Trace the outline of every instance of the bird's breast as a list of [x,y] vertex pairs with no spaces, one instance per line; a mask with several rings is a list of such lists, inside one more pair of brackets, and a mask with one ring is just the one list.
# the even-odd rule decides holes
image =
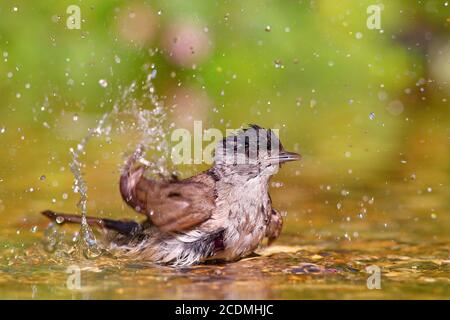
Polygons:
[[260,183],[260,181],[252,181],[246,185],[237,186],[229,189],[227,194],[219,195],[217,203],[217,210],[221,212],[224,218],[225,230],[224,237],[225,259],[233,260],[249,254],[256,249],[265,236],[267,225],[269,221],[271,209],[271,205],[267,185]]

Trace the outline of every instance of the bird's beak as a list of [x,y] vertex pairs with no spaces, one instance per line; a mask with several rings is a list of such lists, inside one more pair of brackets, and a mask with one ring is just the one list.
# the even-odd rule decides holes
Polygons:
[[270,158],[275,162],[282,163],[292,161],[296,161],[301,159],[301,155],[297,153],[285,151],[283,149],[276,157]]
[[292,161],[296,161],[301,159],[301,155],[297,153],[293,152],[283,151],[279,153],[279,160],[281,163],[284,162]]

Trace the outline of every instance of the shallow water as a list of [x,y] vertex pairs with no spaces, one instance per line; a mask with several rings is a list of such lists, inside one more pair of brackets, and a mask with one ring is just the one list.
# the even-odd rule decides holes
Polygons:
[[[38,198],[27,204],[18,203],[17,212],[8,212],[17,218],[2,223],[0,260],[0,297],[28,299],[145,299],[149,298],[178,299],[347,299],[354,298],[385,299],[450,298],[450,277],[448,191],[444,188],[426,195],[419,194],[407,183],[390,184],[390,195],[385,197],[386,187],[364,191],[371,197],[351,193],[344,202],[341,194],[286,182],[282,187],[273,188],[272,195],[276,206],[288,211],[284,232],[279,240],[271,247],[262,246],[255,255],[234,263],[211,265],[202,265],[180,269],[158,266],[149,263],[127,260],[106,255],[92,260],[58,251],[50,254],[43,249],[43,234],[48,222],[37,213],[45,201]],[[377,265],[381,270],[381,289],[368,289],[366,266]],[[73,264],[80,268],[81,289],[67,288],[67,268]],[[34,213],[19,214],[24,206],[37,208]],[[64,228],[69,236],[78,230],[74,227]],[[364,215],[358,216],[361,208],[366,208]],[[342,202],[340,210],[334,204],[338,202]],[[96,190],[91,198],[98,196]],[[111,207],[120,207],[114,202]],[[7,212],[3,212],[3,220]]]

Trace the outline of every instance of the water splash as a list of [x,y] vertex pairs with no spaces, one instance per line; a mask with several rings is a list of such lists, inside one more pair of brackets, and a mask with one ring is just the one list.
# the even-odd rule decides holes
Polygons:
[[103,127],[108,116],[108,114],[104,114],[98,123],[97,127],[90,131],[86,137],[78,144],[76,149],[71,148],[70,151],[72,158],[70,165],[70,169],[74,176],[74,181],[73,190],[80,195],[80,199],[77,205],[78,210],[81,216],[80,241],[81,250],[85,257],[90,258],[95,258],[101,255],[102,249],[98,243],[92,230],[87,221],[87,209],[88,193],[87,195],[88,188],[83,176],[82,169],[83,164],[80,160],[80,154],[85,154],[85,148],[87,144],[92,138],[101,134]]
[[[170,152],[167,134],[168,130],[167,121],[167,113],[162,102],[157,95],[153,82],[158,72],[153,64],[144,68],[148,75],[142,83],[142,87],[138,88],[135,81],[123,89],[120,97],[113,106],[111,111],[104,114],[98,122],[96,127],[90,130],[86,137],[74,148],[70,149],[72,160],[70,164],[70,169],[74,176],[74,183],[73,190],[81,196],[78,205],[78,212],[81,216],[80,244],[83,255],[88,258],[95,258],[101,255],[104,250],[97,240],[87,221],[88,188],[82,170],[84,165],[80,159],[80,155],[85,155],[88,142],[94,137],[109,136],[112,130],[114,120],[118,120],[120,115],[131,115],[135,120],[129,126],[123,121],[116,121],[120,125],[115,129],[120,133],[132,128],[139,132],[139,141],[135,145],[127,146],[135,151],[139,150],[141,155],[139,161],[145,164],[149,173],[167,177],[175,171],[169,170],[168,159]],[[146,155],[152,158],[146,159]]]
[[[140,149],[141,156],[139,161],[147,166],[147,173],[157,176],[169,176],[174,173],[174,169],[170,165],[168,160],[170,155],[170,150],[168,132],[172,125],[168,124],[167,110],[163,102],[156,93],[153,81],[157,75],[157,70],[154,64],[144,66],[144,70],[148,74],[142,83],[141,94],[137,94],[136,82],[134,83],[125,91],[128,97],[125,100],[123,97],[117,114],[124,114],[129,115],[136,120],[128,129],[136,130],[139,134],[138,143],[132,142],[128,145],[128,149],[134,153]],[[119,130],[123,130],[125,124],[121,123]]]

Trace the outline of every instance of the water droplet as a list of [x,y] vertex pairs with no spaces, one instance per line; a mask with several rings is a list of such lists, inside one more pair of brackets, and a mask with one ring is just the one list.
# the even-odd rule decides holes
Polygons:
[[362,38],[363,36],[363,34],[361,32],[357,32],[355,35],[356,39],[358,39],[358,40]]
[[277,60],[274,61],[275,68],[280,69],[280,68],[284,68],[284,64],[283,66],[282,61],[277,59]]
[[271,26],[269,25],[268,25],[265,27],[265,31],[268,32],[272,31],[271,30]]
[[155,69],[153,69],[150,75],[150,79],[152,80],[156,78],[157,72],[157,70]]
[[372,120],[376,119],[375,118],[375,113],[373,112],[372,111],[369,115],[369,119]]
[[62,224],[64,221],[64,217],[60,216],[59,215],[56,219],[56,221],[58,224]]
[[119,56],[115,55],[114,57],[114,61],[118,64],[122,63],[121,62],[121,58]]
[[16,6],[13,7],[13,12],[18,12],[18,7]]
[[392,115],[397,116],[401,114],[404,110],[404,106],[402,102],[399,100],[393,100],[395,101],[391,101],[388,106],[387,109]]
[[339,211],[342,207],[342,205],[339,201],[336,205],[336,206]]
[[46,177],[45,175],[41,175],[39,179],[42,181],[43,181],[47,178]]
[[383,91],[379,91],[378,94],[378,99],[381,101],[385,101],[388,97],[388,95],[386,91],[382,90]]
[[6,132],[6,128],[5,127],[1,127],[0,130],[0,134],[2,134]]
[[75,232],[72,237],[72,242],[78,242],[79,240],[79,233],[77,232]]
[[100,79],[99,82],[100,86],[104,88],[108,86],[108,82],[104,79]]
[[36,226],[34,226],[29,230],[33,233],[35,233],[38,229],[38,227]]
[[8,72],[7,75],[8,78],[12,78],[13,77],[13,73],[12,72]]
[[77,114],[74,114],[72,118],[74,122],[78,121],[79,117]]

